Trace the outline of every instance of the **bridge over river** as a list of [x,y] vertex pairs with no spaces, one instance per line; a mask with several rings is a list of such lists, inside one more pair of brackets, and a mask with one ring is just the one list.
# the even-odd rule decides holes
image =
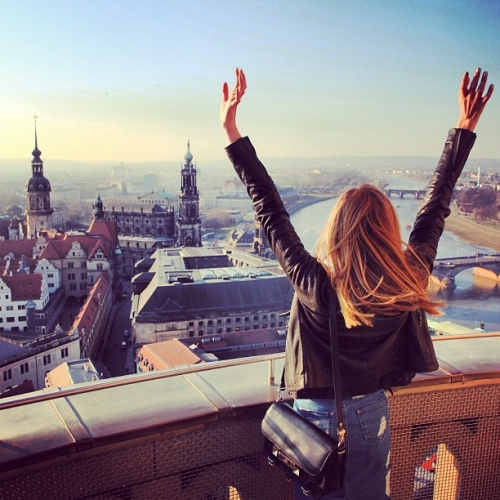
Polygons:
[[477,255],[452,258],[436,259],[434,263],[433,275],[437,277],[442,282],[446,284],[447,288],[454,288],[455,286],[454,282],[456,275],[467,269],[474,268],[481,268],[489,270],[495,273],[499,278],[500,272],[500,254],[485,254],[477,253]]
[[421,190],[417,189],[407,189],[387,188],[389,189],[384,189],[384,191],[389,198],[394,194],[399,196],[402,200],[403,199],[405,195],[411,195],[413,196],[417,199],[423,199],[426,193],[426,189]]

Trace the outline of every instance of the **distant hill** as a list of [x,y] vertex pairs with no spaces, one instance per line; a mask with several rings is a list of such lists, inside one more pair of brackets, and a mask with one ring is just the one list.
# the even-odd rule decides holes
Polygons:
[[[318,168],[322,169],[339,168],[392,168],[430,170],[434,170],[438,157],[416,156],[399,156],[365,157],[352,157],[293,158],[262,158],[263,162],[270,171],[284,169],[311,169]],[[107,175],[112,169],[121,165],[121,161],[109,162],[82,162],[70,160],[43,158],[45,174],[51,179],[55,179],[59,173],[68,173],[100,176]],[[179,161],[160,161],[124,162],[124,168],[128,175],[140,175],[150,172],[160,172],[170,175],[176,175],[180,170],[183,163]],[[31,157],[24,159],[0,159],[0,173],[4,179],[22,177],[27,179],[30,173]],[[201,175],[233,175],[228,173],[229,160],[225,158],[215,161],[204,161],[200,158],[195,163]],[[500,170],[500,159],[477,158],[467,163],[466,168],[474,170],[480,167],[487,170]]]

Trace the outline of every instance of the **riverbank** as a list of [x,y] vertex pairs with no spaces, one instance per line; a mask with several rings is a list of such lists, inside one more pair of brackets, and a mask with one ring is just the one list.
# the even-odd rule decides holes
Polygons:
[[479,223],[469,219],[464,216],[459,214],[457,209],[453,205],[451,214],[446,220],[445,229],[453,233],[461,239],[471,244],[484,247],[490,248],[500,253],[500,225]]
[[285,207],[287,211],[290,216],[294,214],[300,210],[314,204],[333,198],[335,196],[320,196],[306,195],[301,198],[301,200],[290,205],[286,205]]

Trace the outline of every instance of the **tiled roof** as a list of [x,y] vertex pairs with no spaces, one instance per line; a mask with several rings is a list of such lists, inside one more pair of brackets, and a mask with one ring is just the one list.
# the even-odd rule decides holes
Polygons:
[[186,283],[177,285],[155,286],[156,281],[152,281],[146,290],[141,294],[136,318],[137,322],[166,321],[174,321],[184,319],[188,316],[225,315],[229,313],[262,309],[287,310],[290,306],[293,290],[287,278],[282,277],[243,279],[216,282]]
[[23,346],[0,339],[0,363],[4,362],[10,359],[29,351],[30,347],[28,346]]
[[13,272],[18,272],[21,267],[26,264],[30,272],[33,273],[38,263],[38,260],[33,258],[15,259],[10,259],[0,258],[0,275],[4,274],[7,269]]
[[10,240],[0,241],[0,258],[3,258],[11,253],[18,259],[23,255],[29,257],[33,257],[33,249],[37,242],[35,239],[21,239],[19,240]]
[[5,283],[10,289],[12,293],[12,301],[38,300],[41,298],[42,282],[42,274],[20,274],[14,273],[11,275],[6,275],[0,276],[0,280],[4,281]]
[[94,236],[102,236],[106,242],[110,245],[107,252],[110,252],[114,250],[118,244],[118,239],[117,226],[116,221],[106,221],[102,219],[96,219],[94,218],[88,230],[88,234]]
[[86,254],[88,258],[92,258],[98,249],[101,249],[107,258],[111,258],[114,247],[110,241],[107,241],[103,236],[89,235],[69,235],[65,234],[62,239],[56,239],[50,240],[40,255],[40,259],[45,258],[50,260],[66,258],[71,249],[74,242],[78,242]]
[[177,339],[174,339],[146,345],[138,351],[138,356],[142,355],[142,365],[147,358],[147,366],[142,368],[146,371],[148,366],[153,365],[154,369],[165,369],[179,366],[195,364],[202,362],[199,356],[188,347]]
[[87,335],[89,334],[95,321],[99,308],[99,295],[104,298],[104,296],[109,284],[109,278],[106,273],[103,273],[92,288],[88,297],[74,321],[70,331],[73,332],[76,327],[81,336],[84,328]]

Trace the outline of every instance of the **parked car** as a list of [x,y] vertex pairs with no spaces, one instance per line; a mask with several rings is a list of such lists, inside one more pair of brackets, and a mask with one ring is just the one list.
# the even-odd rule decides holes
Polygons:
[[127,349],[127,341],[123,341],[122,343],[121,341],[121,349]]

